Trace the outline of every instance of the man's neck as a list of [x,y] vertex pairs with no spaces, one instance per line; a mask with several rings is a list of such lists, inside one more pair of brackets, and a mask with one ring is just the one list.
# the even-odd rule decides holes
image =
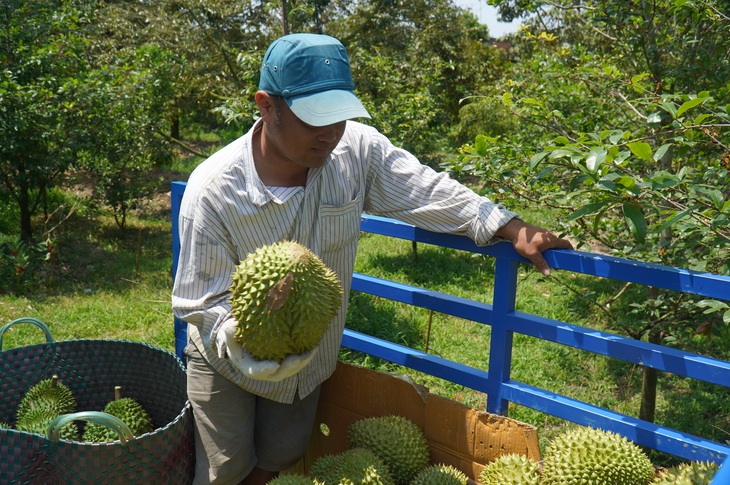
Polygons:
[[305,167],[298,167],[291,162],[282,158],[276,151],[267,146],[264,134],[263,123],[259,123],[253,132],[252,141],[254,164],[259,177],[265,185],[283,187],[305,186],[307,179],[309,169]]

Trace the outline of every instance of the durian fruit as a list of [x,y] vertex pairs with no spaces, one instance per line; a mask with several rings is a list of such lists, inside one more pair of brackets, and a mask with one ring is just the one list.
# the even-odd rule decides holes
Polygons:
[[327,485],[394,485],[394,479],[384,461],[371,451],[364,448],[352,448],[336,455],[325,455],[317,459],[312,465],[310,472],[311,476]]
[[[150,432],[154,430],[153,424],[151,418],[148,413],[138,402],[131,398],[121,396],[121,386],[115,386],[115,399],[111,401],[104,407],[103,412],[115,416],[129,427],[133,436],[137,436]],[[88,422],[85,427],[83,437],[83,441],[90,442],[112,442],[119,439],[118,435],[112,428],[92,422]]]
[[324,485],[323,483],[309,477],[303,475],[295,474],[290,474],[288,475],[281,475],[268,482],[267,485]]
[[[21,419],[16,422],[16,430],[40,434],[46,436],[48,433],[48,428],[51,422],[60,415],[55,412],[50,408],[39,407],[27,411],[23,414]],[[64,440],[75,441],[79,441],[79,433],[78,426],[73,421],[63,426],[59,432],[59,437]]]
[[12,429],[10,425],[4,422],[0,422],[0,429]]
[[[55,374],[52,378],[43,380],[34,385],[26,392],[18,405],[16,413],[16,430],[47,435],[49,423],[61,415],[75,412],[77,407],[76,400],[69,388],[59,382],[58,378]],[[61,439],[75,441],[79,440],[79,431],[77,425],[72,422],[61,428],[59,435]]]
[[77,407],[76,399],[68,387],[59,382],[58,376],[54,375],[52,378],[43,380],[31,387],[24,395],[18,405],[16,413],[16,422],[21,421],[26,414],[32,410],[39,409],[47,409],[49,414],[55,415],[51,420],[58,416],[75,412]]
[[232,313],[237,323],[236,338],[255,359],[281,362],[289,355],[298,355],[316,348],[341,306],[343,293],[339,279],[317,256],[304,246],[291,240],[260,247],[240,262],[232,276],[231,295]]
[[540,480],[539,467],[539,463],[524,456],[516,453],[509,453],[501,456],[494,461],[490,463],[483,469],[478,478],[481,485],[538,485]]
[[387,415],[361,419],[354,422],[347,429],[347,444],[348,448],[362,447],[371,450],[382,459],[389,468],[397,484],[407,485],[422,470],[430,465],[430,456],[428,442],[422,430],[414,423],[405,417],[394,415]]
[[417,474],[415,478],[411,481],[410,485],[468,485],[468,476],[460,470],[453,466],[444,464],[435,464],[427,467]]
[[684,463],[671,468],[654,479],[652,484],[657,485],[705,485],[709,484],[719,468],[717,464],[710,462],[693,462],[689,463]]
[[654,477],[654,467],[644,452],[636,445],[617,433],[586,427],[579,427],[563,432],[552,440],[546,451],[544,458],[541,485],[647,485]]

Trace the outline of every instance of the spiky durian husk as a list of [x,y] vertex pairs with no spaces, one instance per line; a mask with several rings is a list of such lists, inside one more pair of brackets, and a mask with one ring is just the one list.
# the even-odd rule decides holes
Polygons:
[[539,464],[523,455],[512,453],[501,456],[486,466],[479,475],[479,482],[485,485],[538,485],[540,479],[539,468]]
[[422,470],[430,465],[430,454],[427,440],[423,432],[416,424],[404,417],[395,415],[365,418],[354,422],[347,429],[347,442],[348,448],[364,447],[372,451],[383,460],[390,470],[397,484],[407,484]]
[[303,475],[295,474],[288,475],[281,475],[273,480],[269,481],[267,485],[324,485],[323,483],[309,477]]
[[[48,434],[48,428],[51,422],[60,415],[55,412],[50,408],[38,407],[40,408],[31,409],[24,413],[21,418],[16,424],[16,430],[41,434],[45,436]],[[79,441],[79,431],[76,423],[70,422],[63,426],[59,432],[59,437],[66,440],[75,441]]]
[[335,274],[310,250],[295,242],[286,241],[260,247],[241,262],[232,276],[231,295],[232,313],[237,323],[237,339],[251,355],[260,360],[274,360],[281,363],[288,355],[299,355],[312,349],[318,345],[341,306],[343,293],[340,282]]
[[58,416],[75,412],[77,407],[76,400],[69,388],[64,385],[55,377],[43,380],[33,386],[26,392],[18,405],[16,413],[16,421],[22,421],[25,415],[29,412],[36,409],[46,409],[50,415],[54,415],[53,419]]
[[417,474],[415,478],[412,480],[410,485],[467,485],[468,481],[467,475],[453,466],[444,464],[435,464],[427,467]]
[[552,440],[546,452],[544,459],[541,485],[647,485],[654,476],[654,468],[650,460],[640,448],[625,438],[615,433],[587,427],[579,427],[564,432]]
[[0,429],[12,429],[10,425],[9,424],[4,422],[0,422]]
[[314,462],[310,471],[311,476],[327,485],[394,485],[394,480],[386,464],[373,452],[364,448],[353,448],[336,455],[325,455],[319,458]]
[[[127,397],[111,401],[106,405],[103,411],[116,417],[125,423],[130,429],[133,436],[138,436],[154,430],[153,424],[151,418],[147,412],[138,402],[131,398]],[[83,436],[83,441],[90,442],[112,442],[119,439],[118,435],[112,428],[92,422],[86,424]]]
[[692,462],[690,463],[684,463],[671,468],[657,477],[652,483],[654,485],[705,485],[709,484],[719,468],[717,464],[710,462]]

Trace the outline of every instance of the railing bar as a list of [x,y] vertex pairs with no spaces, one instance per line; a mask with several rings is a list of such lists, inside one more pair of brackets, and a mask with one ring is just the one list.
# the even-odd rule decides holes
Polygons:
[[342,341],[342,346],[358,351],[444,379],[480,392],[487,393],[488,372],[431,354],[425,353],[412,348],[374,337],[349,329],[345,329]]
[[[730,447],[669,428],[646,422],[630,416],[615,412],[517,381],[511,380],[501,384],[500,395],[510,402],[528,407],[581,425],[609,429],[621,434],[637,444],[649,447],[687,459],[719,462],[730,455]],[[355,350],[456,383],[480,392],[487,392],[489,373],[484,371],[410,348],[351,330],[346,328],[343,338],[342,346]]]
[[503,384],[505,397],[512,402],[582,425],[611,430],[620,434],[638,444],[688,459],[701,461],[708,460],[719,463],[730,455],[730,447],[709,440],[612,411],[516,381],[510,381]]
[[488,324],[492,314],[492,305],[462,298],[447,294],[365,275],[354,272],[352,284],[353,290],[428,309],[474,321],[478,323]]
[[[620,258],[588,252],[565,250],[551,250],[544,253],[546,259],[553,268],[604,278],[634,283],[724,300],[730,299],[730,277]],[[362,215],[361,230],[382,235],[421,242],[497,257],[503,257],[523,262],[527,261],[517,254],[511,244],[505,242],[487,246],[479,246],[466,237],[457,235],[433,233],[393,219],[370,215]]]
[[730,382],[730,362],[700,355],[605,332],[519,312],[515,312],[506,324],[514,331],[529,336],[605,356],[649,367],[679,375],[727,387]]
[[[504,325],[504,329],[559,344],[641,365],[711,383],[726,386],[730,381],[730,362],[711,358],[642,341],[521,312],[504,313],[498,320],[491,305],[437,292],[356,273],[353,278],[352,289],[397,301],[488,325]],[[498,293],[495,298],[499,300],[505,298]]]

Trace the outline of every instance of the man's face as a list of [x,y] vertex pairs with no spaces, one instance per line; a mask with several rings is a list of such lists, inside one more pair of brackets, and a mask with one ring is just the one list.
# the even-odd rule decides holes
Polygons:
[[315,168],[323,165],[342,137],[346,126],[346,121],[320,127],[311,126],[299,120],[286,104],[283,99],[272,96],[273,116],[268,117],[266,128],[267,141],[273,146],[269,147],[276,150],[281,157],[300,167]]

